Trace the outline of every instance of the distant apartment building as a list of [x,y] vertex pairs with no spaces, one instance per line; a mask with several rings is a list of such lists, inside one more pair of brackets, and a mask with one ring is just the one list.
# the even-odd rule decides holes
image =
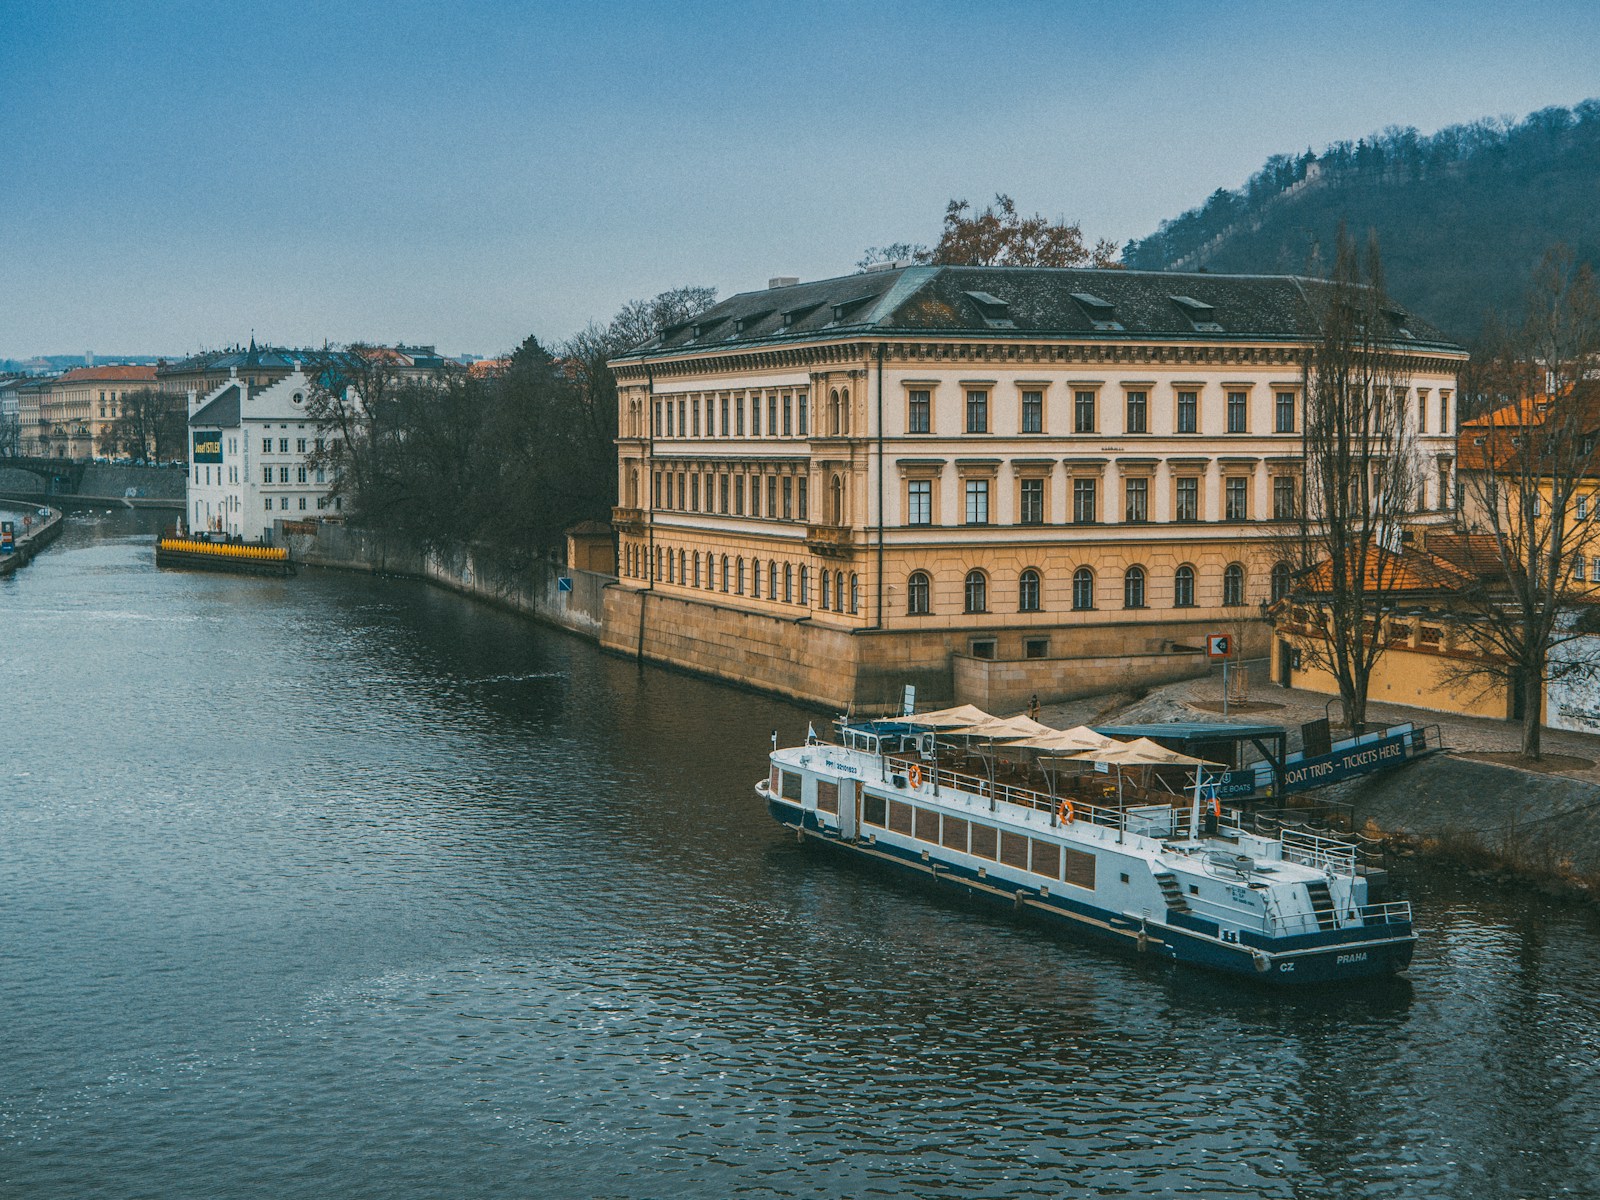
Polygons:
[[18,409],[20,454],[29,455],[48,456],[48,450],[42,428],[42,416],[45,399],[50,391],[52,380],[48,378],[34,378],[19,382],[16,386]]
[[[302,364],[319,356],[339,356],[339,351],[257,346],[253,338],[248,347],[201,353],[182,360],[159,362],[156,369],[161,389],[183,395],[193,392],[202,396],[235,379],[253,388],[263,387],[291,374]],[[429,378],[459,365],[440,356],[434,347],[400,345],[395,347],[371,347],[371,353],[386,363],[398,378]]]
[[63,458],[85,459],[111,457],[115,450],[110,437],[111,427],[119,416],[123,396],[129,392],[156,386],[156,369],[151,366],[109,364],[70,369],[54,379],[47,390],[42,392],[38,428],[39,444],[45,454]]
[[253,387],[243,376],[235,377],[192,401],[189,419],[190,447],[186,513],[189,530],[220,532],[251,542],[263,540],[275,519],[311,519],[341,508],[341,501],[332,497],[327,470],[312,462],[324,435],[306,412],[312,382],[299,368],[271,382]]
[[[1203,646],[1209,632],[1234,632],[1250,654],[1268,649],[1265,606],[1289,584],[1282,539],[1293,527],[1301,487],[1304,354],[1317,333],[1319,281],[1280,277],[1024,268],[906,267],[737,295],[613,362],[619,385],[618,613],[607,618],[610,646],[827,702],[885,705],[911,682],[929,699],[1073,694],[1160,677],[1170,656]],[[1415,315],[1394,309],[1388,335],[1407,377],[1397,394],[1426,482],[1416,499],[1427,520],[1444,520],[1453,506],[1454,386],[1464,352]]]

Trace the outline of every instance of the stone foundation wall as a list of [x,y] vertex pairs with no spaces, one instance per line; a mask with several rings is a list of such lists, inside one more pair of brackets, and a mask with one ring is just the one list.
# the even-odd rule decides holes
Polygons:
[[992,713],[1011,713],[1025,708],[1035,694],[1043,704],[1103,693],[1113,689],[1132,689],[1206,675],[1210,661],[1204,653],[1172,653],[1108,657],[1003,661],[977,659],[961,653],[953,656],[954,695],[958,703],[971,703]]

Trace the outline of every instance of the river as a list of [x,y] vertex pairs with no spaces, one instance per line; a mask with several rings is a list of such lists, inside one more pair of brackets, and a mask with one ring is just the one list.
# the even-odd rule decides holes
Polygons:
[[0,995],[0,1194],[30,1197],[689,1197],[906,1196],[1593,1197],[1600,1191],[1600,923],[1593,914],[1413,864],[1401,874],[1423,937],[1409,981],[1330,996],[1290,996],[1088,948],[797,847],[752,798],[774,727],[789,742],[827,714],[601,654],[589,644],[412,582],[308,571],[290,581],[156,571],[151,560],[159,514],[75,514],[54,547],[0,585],[0,678],[7,761],[0,768]]

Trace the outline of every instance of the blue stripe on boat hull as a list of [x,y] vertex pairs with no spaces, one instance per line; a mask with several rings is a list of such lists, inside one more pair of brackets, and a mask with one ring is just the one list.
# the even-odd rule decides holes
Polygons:
[[1085,940],[1141,951],[1172,961],[1255,979],[1276,986],[1335,983],[1388,977],[1409,967],[1415,942],[1409,924],[1347,929],[1280,940],[1270,950],[1271,939],[1241,934],[1255,945],[1226,943],[1160,922],[1147,922],[1058,895],[1039,895],[1034,889],[997,878],[980,879],[971,868],[922,859],[916,852],[890,845],[848,842],[821,826],[799,806],[767,796],[768,813],[781,825],[801,831],[806,841],[820,843],[928,882],[934,882],[990,905],[1022,911]]

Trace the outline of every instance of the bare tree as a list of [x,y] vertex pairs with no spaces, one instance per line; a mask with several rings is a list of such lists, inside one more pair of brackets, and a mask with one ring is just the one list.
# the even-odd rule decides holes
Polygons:
[[1560,654],[1561,648],[1587,633],[1593,591],[1584,572],[1597,539],[1592,509],[1600,482],[1595,453],[1600,439],[1600,294],[1592,271],[1563,246],[1549,251],[1534,275],[1522,321],[1511,333],[1500,333],[1461,382],[1488,410],[1465,426],[1458,470],[1468,528],[1487,536],[1499,570],[1478,576],[1451,599],[1457,635],[1479,652],[1456,662],[1453,673],[1459,681],[1504,681],[1515,693],[1521,717],[1523,754],[1536,759],[1541,754],[1542,700],[1548,682],[1597,670],[1587,656]]
[[1406,358],[1395,337],[1398,311],[1386,295],[1380,256],[1374,239],[1363,256],[1341,226],[1331,281],[1311,291],[1321,328],[1304,359],[1303,492],[1294,534],[1282,549],[1297,569],[1296,607],[1311,629],[1301,648],[1309,666],[1327,671],[1337,683],[1346,722],[1353,730],[1364,727],[1370,676],[1385,647],[1386,621],[1402,579],[1401,519],[1415,508],[1420,479],[1416,453],[1400,399],[1408,385]]
[[394,500],[396,487],[404,484],[395,453],[404,436],[400,400],[401,374],[396,360],[380,348],[356,342],[345,349],[317,356],[302,364],[311,382],[305,411],[317,424],[323,446],[312,457],[313,465],[327,468],[333,481],[332,494],[344,498],[358,520],[380,513]]
[[116,417],[107,430],[103,452],[124,454],[139,461],[162,461],[177,457],[183,452],[186,425],[185,400],[181,394],[143,387],[123,394]]
[[952,199],[947,205],[941,236],[935,247],[905,242],[869,248],[856,265],[860,271],[882,263],[909,262],[915,265],[1074,267],[1120,268],[1120,249],[1109,239],[1099,239],[1093,246],[1087,245],[1079,222],[1052,222],[1041,215],[1022,217],[1009,195],[997,194],[994,204],[976,212],[969,201]]

